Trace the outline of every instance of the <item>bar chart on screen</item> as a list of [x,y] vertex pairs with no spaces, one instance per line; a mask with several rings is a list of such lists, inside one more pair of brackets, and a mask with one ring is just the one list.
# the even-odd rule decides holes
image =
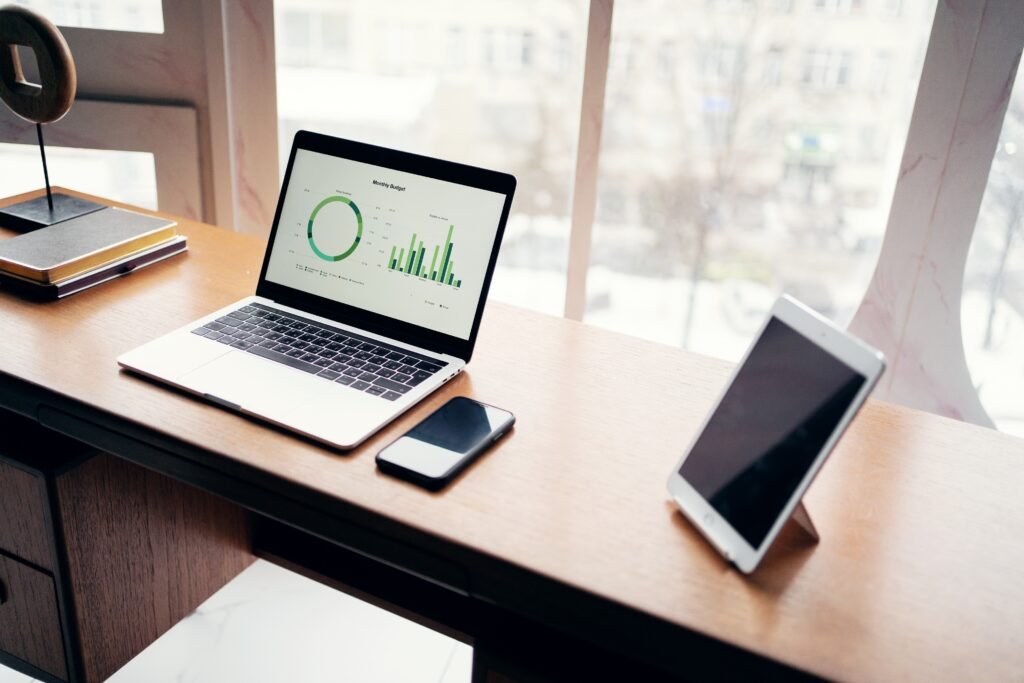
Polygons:
[[422,239],[417,242],[417,234],[413,233],[407,248],[403,246],[392,245],[387,264],[389,270],[460,289],[462,281],[454,275],[453,239],[454,225],[449,225],[444,243],[432,245],[432,254],[428,266],[426,260],[428,248]]

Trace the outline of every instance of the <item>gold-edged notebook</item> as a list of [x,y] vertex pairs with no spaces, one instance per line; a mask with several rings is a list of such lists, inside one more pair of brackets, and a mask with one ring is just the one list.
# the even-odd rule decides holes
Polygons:
[[176,234],[176,222],[114,207],[108,207],[92,213],[12,238],[0,242],[0,271],[45,284],[49,284],[92,270],[172,239]]

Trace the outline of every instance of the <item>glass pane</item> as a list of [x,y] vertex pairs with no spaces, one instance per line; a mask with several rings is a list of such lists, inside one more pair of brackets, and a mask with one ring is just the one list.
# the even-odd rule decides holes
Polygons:
[[966,266],[961,313],[963,342],[968,365],[983,405],[1001,430],[1024,437],[1024,84],[1024,70],[1019,70],[1005,117],[998,147],[994,158]]
[[[157,192],[154,157],[152,153],[69,148],[47,145],[46,152],[51,184],[104,197],[153,210],[157,209]],[[7,196],[39,189],[45,187],[39,149],[34,145],[0,143],[0,158],[4,159],[0,173],[0,194]]]
[[839,323],[848,323],[866,288],[880,248],[935,8],[935,0],[905,0],[899,4],[862,0],[635,0],[615,4],[595,225],[585,319],[596,324],[722,357],[738,360],[779,291],[790,293]]
[[162,6],[162,0],[18,0],[12,4],[28,7],[40,13],[59,26],[153,33],[162,33],[164,29]]
[[278,104],[282,166],[286,162],[294,132],[302,128],[510,172],[520,180],[492,289],[493,297],[560,314],[563,306],[568,245],[570,189],[578,131],[580,91],[588,4],[585,0],[501,2],[394,0],[384,4],[353,0],[326,3],[315,0],[278,0],[275,5]]

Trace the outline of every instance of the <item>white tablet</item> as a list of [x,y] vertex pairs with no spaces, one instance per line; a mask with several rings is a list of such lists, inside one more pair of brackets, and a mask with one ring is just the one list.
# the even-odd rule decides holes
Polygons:
[[883,355],[794,300],[784,295],[778,299],[765,323],[669,479],[668,490],[684,514],[723,555],[745,573],[753,571],[787,519],[791,516],[817,472],[885,369]]

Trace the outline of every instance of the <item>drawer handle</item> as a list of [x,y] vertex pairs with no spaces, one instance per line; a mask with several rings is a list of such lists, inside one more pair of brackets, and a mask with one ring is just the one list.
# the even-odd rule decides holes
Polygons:
[[0,579],[0,607],[8,601],[8,594],[7,589],[3,581]]

